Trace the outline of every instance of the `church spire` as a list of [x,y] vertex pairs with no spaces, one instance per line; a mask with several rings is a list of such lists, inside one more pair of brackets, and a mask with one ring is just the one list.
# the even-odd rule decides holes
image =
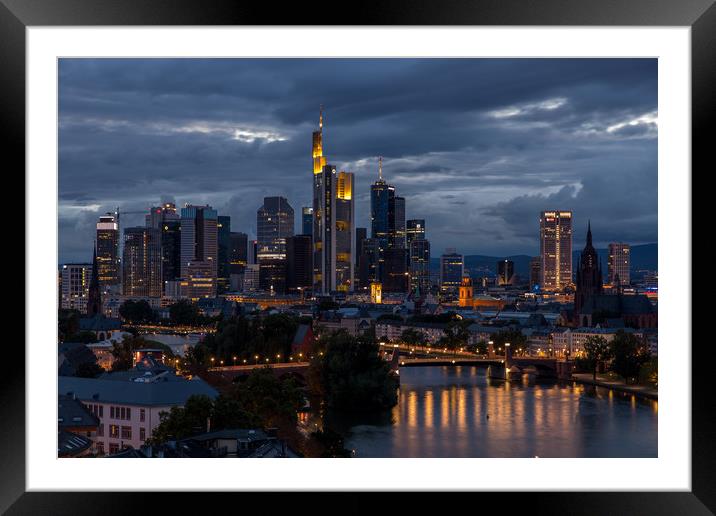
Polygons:
[[587,243],[587,246],[592,246],[592,239],[591,226],[591,222],[592,221],[588,220]]

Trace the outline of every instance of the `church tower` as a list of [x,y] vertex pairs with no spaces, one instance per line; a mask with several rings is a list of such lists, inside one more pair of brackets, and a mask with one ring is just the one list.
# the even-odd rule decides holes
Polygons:
[[[602,274],[601,265],[596,251],[593,246],[592,241],[591,225],[589,222],[588,227],[586,244],[580,256],[577,268],[576,289],[574,304],[574,309],[575,317],[578,318],[585,303],[588,298],[594,295],[602,294],[603,290],[602,285]],[[579,325],[579,318],[577,320]]]
[[459,307],[473,307],[473,290],[472,279],[468,276],[462,277],[461,283],[459,287]]

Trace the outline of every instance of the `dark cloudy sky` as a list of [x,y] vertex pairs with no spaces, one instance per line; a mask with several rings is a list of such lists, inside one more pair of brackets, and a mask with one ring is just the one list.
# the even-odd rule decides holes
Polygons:
[[[96,217],[118,206],[126,212],[144,210],[163,199],[211,205],[230,217],[232,229],[255,235],[257,210],[264,196],[283,195],[295,209],[298,229],[301,206],[311,205],[311,133],[317,126],[319,104],[325,105],[324,144],[328,162],[357,175],[357,226],[370,227],[369,185],[377,178],[377,156],[384,156],[384,176],[406,200],[408,218],[425,218],[435,257],[451,246],[466,254],[536,254],[538,250],[538,213],[544,209],[574,210],[576,247],[582,246],[584,229],[589,218],[599,247],[616,240],[637,243],[657,242],[657,60],[651,59],[61,59],[59,69],[59,262],[90,260]],[[143,215],[125,215],[122,226],[143,225]]]

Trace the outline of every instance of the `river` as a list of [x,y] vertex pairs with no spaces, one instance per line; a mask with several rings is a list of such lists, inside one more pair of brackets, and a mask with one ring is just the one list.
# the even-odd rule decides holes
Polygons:
[[486,378],[484,368],[476,366],[402,367],[399,404],[391,410],[381,414],[352,416],[327,414],[325,424],[345,437],[345,447],[353,451],[356,457],[657,457],[657,402],[601,388],[573,383],[521,383],[494,381]]

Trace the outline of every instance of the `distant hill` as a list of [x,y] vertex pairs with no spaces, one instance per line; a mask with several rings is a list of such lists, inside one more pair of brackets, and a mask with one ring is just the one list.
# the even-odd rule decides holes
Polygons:
[[[529,264],[532,256],[526,255],[498,256],[474,255],[465,255],[465,267],[471,271],[473,276],[480,276],[481,271],[490,275],[496,274],[497,262],[505,259],[513,261],[515,266],[515,273],[524,278],[529,278]],[[658,270],[658,243],[631,246],[631,271],[642,270]],[[596,249],[606,276],[607,270],[608,249]],[[439,257],[431,259],[431,271],[439,272]],[[582,249],[573,250],[573,264],[575,268]]]

